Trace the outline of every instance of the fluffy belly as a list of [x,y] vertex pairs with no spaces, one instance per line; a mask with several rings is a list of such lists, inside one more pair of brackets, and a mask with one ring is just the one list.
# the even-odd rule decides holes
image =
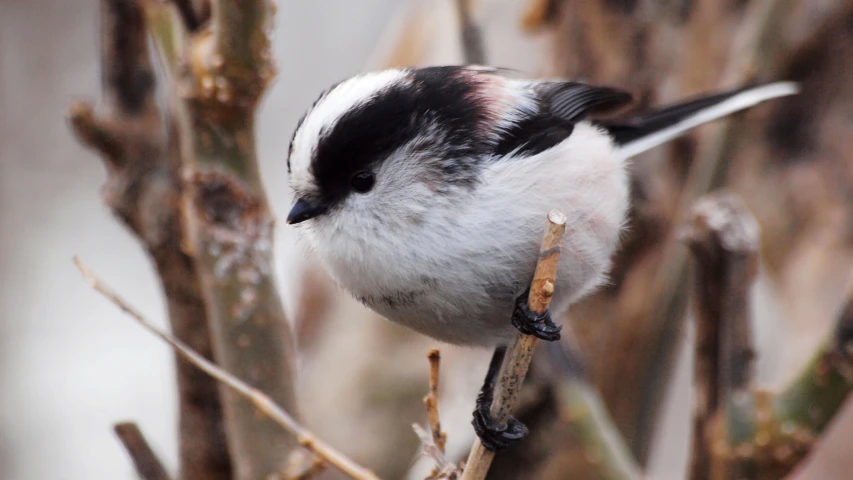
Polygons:
[[372,310],[387,319],[443,342],[461,345],[495,346],[511,342],[516,332],[510,321],[515,299],[506,296],[486,299],[482,302],[471,302],[471,297],[481,297],[480,292],[470,292],[469,298],[465,298],[457,291],[447,291],[434,286],[430,289],[412,290],[392,290],[379,294],[354,294],[355,298]]

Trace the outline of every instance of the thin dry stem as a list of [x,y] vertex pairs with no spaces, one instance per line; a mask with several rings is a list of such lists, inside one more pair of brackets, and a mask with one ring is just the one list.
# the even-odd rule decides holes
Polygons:
[[275,403],[270,397],[220,368],[188,347],[182,342],[157,328],[120,297],[82,263],[76,256],[74,262],[92,288],[103,295],[146,329],[174,348],[177,353],[200,369],[252,403],[258,411],[266,415],[288,432],[295,436],[300,445],[322,458],[328,463],[354,479],[361,480],[378,480],[377,476],[371,471],[360,466],[321,440],[300,424],[289,414]]
[[457,480],[461,474],[460,468],[451,462],[446,457],[445,452],[436,445],[432,432],[427,432],[424,428],[417,424],[411,424],[415,433],[421,441],[421,454],[434,460],[435,466],[424,480]]
[[131,422],[123,422],[115,425],[114,430],[130,456],[133,462],[138,475],[143,480],[170,480],[169,476],[162,464],[144,437],[142,433],[136,424]]
[[430,365],[429,392],[427,396],[423,400],[428,416],[430,428],[432,433],[433,441],[438,449],[445,454],[446,437],[446,433],[442,432],[438,407],[438,387],[440,364],[440,353],[438,349],[432,349],[427,356]]
[[[554,292],[562,238],[566,227],[566,215],[553,209],[548,215],[547,229],[540,248],[539,258],[531,285],[528,306],[533,312],[544,313],[547,309]],[[507,356],[499,381],[495,390],[495,399],[492,405],[491,414],[498,423],[506,422],[517,400],[538,340],[535,336],[519,333]],[[485,478],[494,457],[494,452],[487,450],[477,437],[470,452],[463,475],[462,480],[481,480]]]

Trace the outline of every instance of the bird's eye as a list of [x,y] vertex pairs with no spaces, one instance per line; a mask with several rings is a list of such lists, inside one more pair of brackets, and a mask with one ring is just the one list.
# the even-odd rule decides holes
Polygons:
[[375,181],[373,173],[365,171],[354,174],[351,178],[351,185],[353,189],[357,192],[361,193],[365,193],[371,190],[374,185]]

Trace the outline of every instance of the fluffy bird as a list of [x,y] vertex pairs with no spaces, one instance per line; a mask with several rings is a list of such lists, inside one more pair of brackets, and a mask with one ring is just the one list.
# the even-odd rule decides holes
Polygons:
[[551,310],[558,314],[605,282],[629,209],[628,158],[671,140],[697,126],[774,98],[796,93],[796,84],[781,82],[706,96],[620,121],[591,120],[620,110],[632,101],[631,94],[619,89],[571,81],[519,79],[500,69],[465,66],[393,69],[359,75],[341,82],[324,92],[299,122],[289,148],[288,169],[295,199],[286,222],[295,226],[335,282],[381,316],[446,343],[495,347],[495,353],[474,416],[474,427],[486,447],[495,450],[523,436],[527,429],[515,419],[499,426],[488,414],[491,391],[506,349],[518,330],[551,341],[559,339],[560,329],[548,315],[538,317],[526,309],[527,292],[536,264],[547,212],[557,208],[568,217]]

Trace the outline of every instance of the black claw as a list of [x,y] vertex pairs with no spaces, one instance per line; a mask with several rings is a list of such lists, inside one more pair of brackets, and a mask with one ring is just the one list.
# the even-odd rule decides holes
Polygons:
[[517,298],[512,316],[512,324],[522,333],[535,336],[540,339],[547,341],[555,341],[560,339],[562,327],[555,324],[552,320],[548,310],[541,314],[531,311],[528,305],[529,289]]
[[515,418],[510,416],[505,424],[499,424],[492,418],[488,408],[482,408],[478,407],[474,412],[472,423],[475,431],[484,447],[493,452],[507,447],[513,443],[523,438],[528,432],[527,427]]
[[506,351],[506,347],[502,346],[495,349],[484,383],[478,395],[472,422],[475,431],[484,447],[493,452],[506,447],[524,437],[528,432],[527,426],[510,416],[505,424],[498,424],[492,417],[490,413],[495,385]]

